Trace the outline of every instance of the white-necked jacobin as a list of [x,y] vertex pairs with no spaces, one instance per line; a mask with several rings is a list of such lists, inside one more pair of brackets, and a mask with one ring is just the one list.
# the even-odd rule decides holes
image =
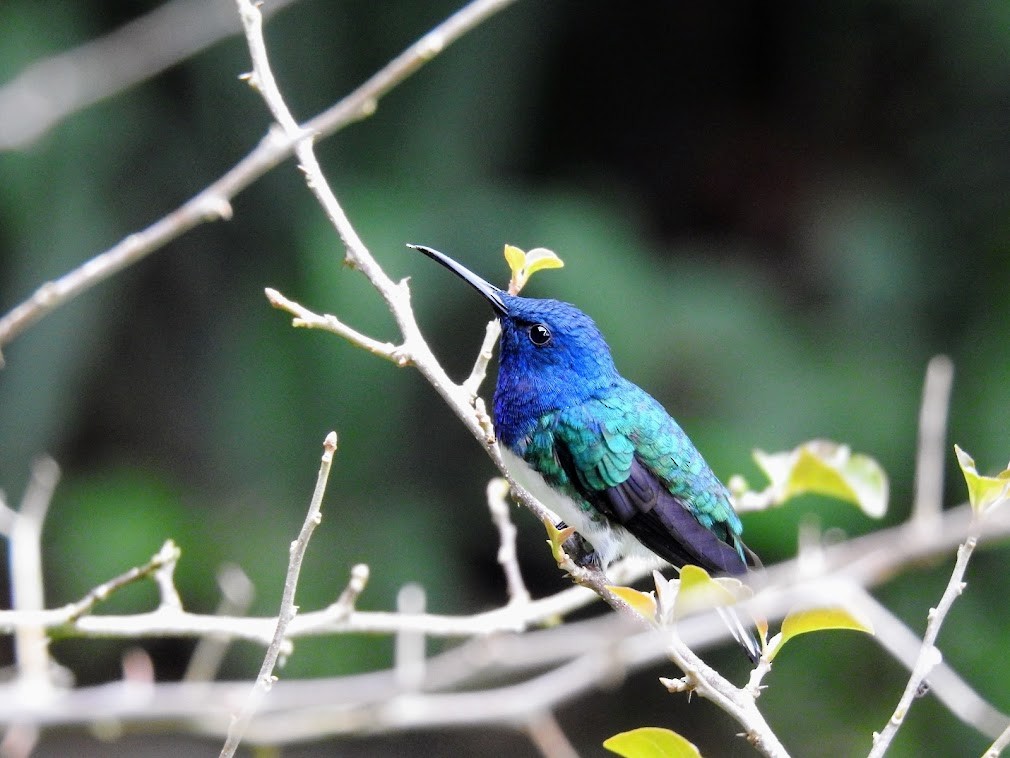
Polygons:
[[[741,540],[742,526],[726,489],[680,426],[652,396],[617,373],[608,345],[592,319],[572,305],[561,301],[510,295],[443,254],[426,246],[410,245],[445,266],[473,287],[490,303],[501,325],[499,368],[493,403],[494,428],[506,463],[515,478],[592,545],[594,554],[584,557],[605,569],[614,559],[647,549],[678,568],[691,563],[714,573],[738,575],[761,563]],[[753,660],[759,653],[752,635],[731,624],[731,630]]]

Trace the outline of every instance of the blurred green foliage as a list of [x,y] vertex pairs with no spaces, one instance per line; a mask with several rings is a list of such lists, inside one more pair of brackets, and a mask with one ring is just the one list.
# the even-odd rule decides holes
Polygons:
[[[392,277],[411,276],[414,307],[437,353],[456,376],[466,375],[489,315],[482,303],[403,248],[405,241],[438,246],[494,281],[507,281],[502,244],[555,249],[567,267],[530,283],[528,294],[572,300],[597,318],[624,373],[666,403],[724,478],[735,472],[760,480],[749,451],[786,449],[815,436],[839,440],[880,460],[892,479],[891,523],[907,515],[911,496],[918,394],[927,358],[944,351],[956,362],[951,432],[989,474],[1006,462],[1010,390],[1010,307],[1004,274],[1010,245],[1010,11],[1005,3],[866,0],[848,3],[596,3],[520,2],[451,48],[382,101],[375,116],[318,145],[320,160],[362,236]],[[327,335],[295,331],[262,297],[267,285],[383,339],[397,339],[395,326],[362,276],[341,268],[342,248],[291,163],[271,173],[234,201],[234,219],[200,228],[46,318],[4,351],[9,366],[0,373],[0,484],[16,503],[33,456],[48,450],[66,470],[46,528],[48,603],[55,606],[145,559],[169,536],[182,546],[179,585],[188,607],[210,611],[216,603],[215,570],[224,561],[239,563],[257,585],[256,613],[272,613],[278,602],[288,548],[306,509],[324,434],[335,427],[341,440],[322,523],[309,550],[297,601],[303,609],[334,600],[354,562],[369,562],[373,578],[360,606],[388,610],[403,582],[421,581],[434,611],[464,613],[501,603],[503,591],[483,492],[493,467],[414,371],[397,369]],[[261,100],[235,77],[250,67],[244,44],[237,36],[69,119],[24,152],[0,154],[0,309],[174,208],[251,150],[269,123]],[[788,746],[800,755],[861,755],[901,691],[906,674],[866,637],[840,634],[796,642],[771,675],[763,705]],[[454,2],[297,2],[267,26],[274,69],[296,113],[306,118],[338,99],[457,6]],[[1006,712],[1006,548],[982,550],[941,639],[945,657]],[[711,755],[742,754],[732,726],[704,706],[671,701],[648,674],[638,687],[583,700],[562,712],[562,720],[587,746],[641,723],[669,724]],[[109,31],[157,3],[9,0],[0,5],[0,82],[29,63]],[[853,534],[879,526],[849,507],[807,497],[800,505],[746,518],[747,541],[769,562],[791,555],[804,513]],[[987,741],[927,698],[917,704],[891,755],[979,753]],[[389,640],[335,638],[300,642],[281,676],[322,675],[388,663]],[[918,630],[941,591],[951,561],[894,578],[878,595]],[[87,682],[117,676],[119,645],[68,639],[56,654]],[[537,593],[561,587],[538,525],[519,514],[524,566]],[[190,642],[148,644],[162,677],[181,671]],[[251,678],[262,651],[237,645],[224,674]],[[109,602],[109,611],[148,608],[154,592],[138,587]],[[947,501],[966,496],[951,455]]]

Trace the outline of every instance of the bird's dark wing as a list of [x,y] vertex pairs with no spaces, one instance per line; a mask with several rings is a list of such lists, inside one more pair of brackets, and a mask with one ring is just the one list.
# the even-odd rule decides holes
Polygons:
[[[613,522],[621,525],[646,547],[675,566],[693,564],[715,573],[742,574],[751,566],[758,565],[757,558],[740,540],[738,522],[722,486],[682,431],[664,411],[661,434],[653,434],[638,422],[631,430],[624,413],[611,414],[610,420],[598,421],[603,413],[598,409],[590,409],[572,424],[560,423],[554,430],[556,456],[569,481],[576,491]],[[676,455],[657,450],[653,438],[669,439]],[[655,459],[651,465],[642,460],[643,451]],[[658,468],[666,473],[662,478],[654,472]]]
[[674,565],[693,564],[717,573],[742,574],[748,568],[737,549],[739,539],[727,531],[724,537],[736,544],[727,543],[722,535],[702,525],[682,499],[670,493],[654,474],[636,458],[633,462],[627,479],[619,485],[603,490],[598,497],[603,500],[613,519],[623,526],[644,545]]

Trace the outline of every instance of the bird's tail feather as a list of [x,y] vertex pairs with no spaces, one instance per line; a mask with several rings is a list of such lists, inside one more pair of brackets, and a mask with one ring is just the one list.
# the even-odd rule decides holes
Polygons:
[[752,663],[756,664],[761,656],[761,649],[757,638],[752,629],[745,626],[734,609],[729,607],[719,606],[717,610],[730,632],[733,638],[741,647]]

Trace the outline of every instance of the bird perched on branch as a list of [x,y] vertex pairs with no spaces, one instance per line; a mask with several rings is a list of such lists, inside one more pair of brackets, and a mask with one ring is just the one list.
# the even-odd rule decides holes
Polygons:
[[[491,306],[501,325],[499,369],[493,403],[493,421],[505,462],[516,479],[588,541],[593,549],[581,559],[604,569],[619,556],[650,551],[678,568],[691,563],[716,574],[740,575],[760,562],[742,541],[742,526],[726,489],[680,426],[654,398],[618,373],[606,342],[592,319],[570,303],[512,295],[492,285],[443,253],[425,246],[409,245],[448,268],[478,291]],[[737,622],[730,629],[753,661],[760,655],[756,639]]]

